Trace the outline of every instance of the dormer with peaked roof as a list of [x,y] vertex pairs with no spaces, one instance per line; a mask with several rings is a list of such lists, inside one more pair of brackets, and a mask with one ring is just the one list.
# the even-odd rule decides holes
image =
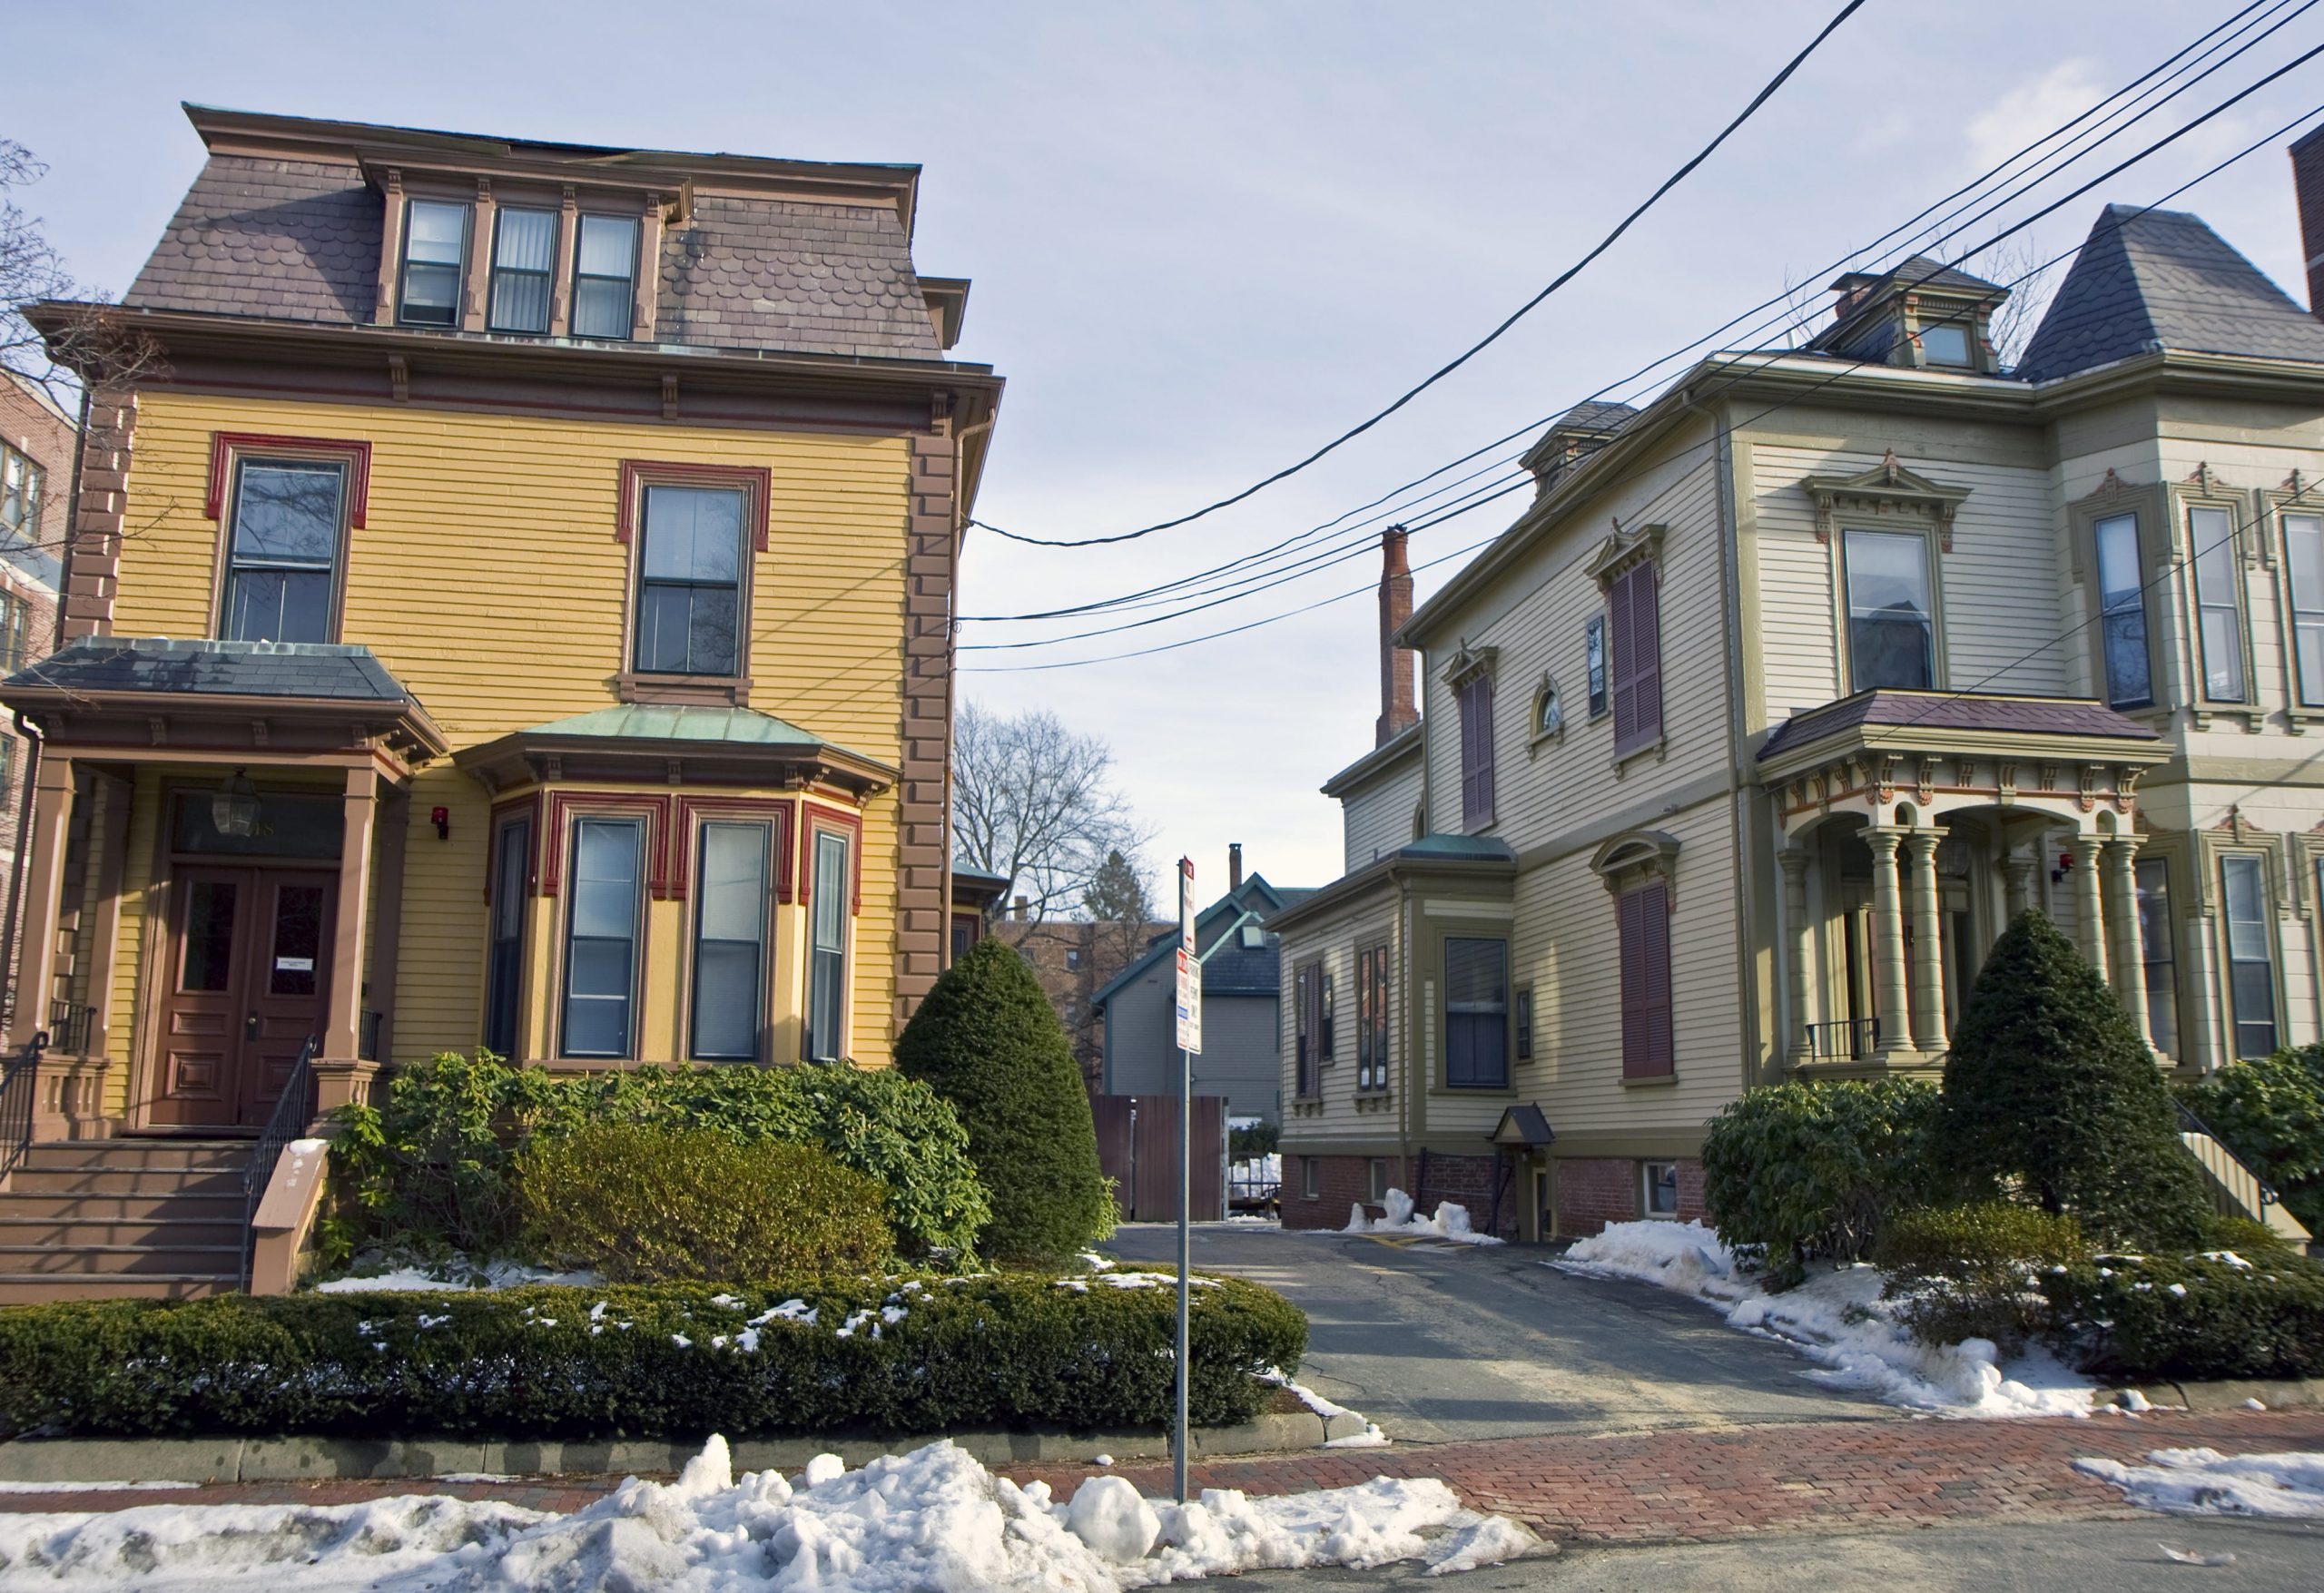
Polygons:
[[1915,254],[1885,272],[1846,272],[1829,285],[1838,296],[1833,322],[1807,345],[1809,349],[1880,364],[1981,374],[1996,374],[1999,365],[1991,339],[1991,316],[2008,298],[2010,290]]

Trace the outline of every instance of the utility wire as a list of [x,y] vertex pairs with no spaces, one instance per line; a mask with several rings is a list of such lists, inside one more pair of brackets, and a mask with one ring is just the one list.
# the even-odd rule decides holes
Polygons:
[[1121,543],[1192,522],[1242,501],[1301,471],[1384,421],[1483,350],[1607,251],[1655,204],[1707,160],[1768,100],[1833,33],[1865,4],[1865,0],[1849,0],[1803,49],[1802,48],[1713,139],[1661,183],[1592,249],[1482,338],[1379,411],[1294,463],[1236,493],[1191,512],[1137,529],[1108,536],[1067,539],[1043,539],[987,527],[1013,540],[1047,546],[1083,546]]

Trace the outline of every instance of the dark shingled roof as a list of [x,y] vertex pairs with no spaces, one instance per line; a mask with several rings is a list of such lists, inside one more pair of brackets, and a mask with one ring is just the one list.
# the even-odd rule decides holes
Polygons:
[[1845,730],[1866,725],[1911,726],[1936,730],[1965,730],[2030,734],[2109,737],[2152,742],[2159,739],[2152,730],[2094,702],[1870,689],[1793,716],[1778,726],[1757,755],[1763,760],[1783,750]]
[[2324,362],[2324,324],[2304,312],[2258,269],[2191,213],[2109,206],[2093,229],[2014,373],[2026,380],[2048,380],[2158,349]]
[[1246,949],[1237,946],[1215,950],[1202,963],[1202,987],[1205,997],[1243,995],[1276,996],[1280,989],[1280,967],[1279,942],[1269,935],[1263,949]]
[[[908,238],[893,208],[702,195],[689,222],[664,230],[655,340],[694,346],[931,360],[944,359],[912,265]],[[385,202],[356,166],[250,155],[212,154],[124,300],[133,307],[354,325],[372,320]]]
[[1610,432],[1619,429],[1639,412],[1633,406],[1617,401],[1586,400],[1572,407],[1553,422],[1552,429],[1572,429],[1594,432]]
[[1931,258],[1915,254],[1879,272],[1846,272],[1829,286],[1839,291],[1896,280],[1913,287],[1959,290],[1982,293],[2004,293],[2008,290],[1994,283],[1961,271]]
[[7,687],[49,688],[80,692],[148,692],[159,693],[212,694],[399,703],[417,702],[365,645],[355,644],[281,644],[209,640],[134,639],[98,636],[77,640],[3,683]]

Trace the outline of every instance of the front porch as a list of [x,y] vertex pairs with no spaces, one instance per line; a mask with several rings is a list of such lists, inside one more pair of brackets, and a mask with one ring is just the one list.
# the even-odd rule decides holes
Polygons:
[[1797,715],[1776,731],[1759,754],[1761,784],[1773,801],[1779,881],[1776,905],[1783,1008],[1781,1062],[1794,1077],[1863,1077],[1940,1067],[1967,992],[1992,944],[2021,911],[2046,910],[2109,980],[2150,1046],[2159,1043],[2151,1020],[2135,860],[2142,842],[2133,794],[2140,773],[2169,755],[2152,731],[2091,701],[1877,689]]

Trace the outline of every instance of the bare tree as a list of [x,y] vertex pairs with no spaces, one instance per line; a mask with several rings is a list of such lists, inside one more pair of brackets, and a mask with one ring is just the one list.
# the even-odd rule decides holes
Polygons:
[[1989,323],[1989,334],[2000,369],[2006,371],[2014,367],[2033,336],[2050,298],[2050,264],[2028,237],[2022,234],[1967,259],[1962,269],[2007,289],[2010,296],[1993,310]]
[[[0,368],[40,388],[60,409],[70,415],[79,408],[84,387],[127,386],[162,374],[161,347],[149,336],[134,328],[119,309],[74,280],[39,221],[18,204],[15,194],[40,181],[48,169],[29,149],[11,140],[0,139]],[[35,326],[27,310],[45,304],[46,332]]]
[[1066,916],[1081,907],[1112,851],[1134,859],[1148,838],[1126,801],[1111,785],[1111,752],[1102,738],[1072,731],[1047,710],[1001,717],[970,703],[961,706],[955,720],[953,820],[956,854],[973,866],[1010,880],[995,911],[1005,910],[1011,898],[1023,895],[1029,920]]

